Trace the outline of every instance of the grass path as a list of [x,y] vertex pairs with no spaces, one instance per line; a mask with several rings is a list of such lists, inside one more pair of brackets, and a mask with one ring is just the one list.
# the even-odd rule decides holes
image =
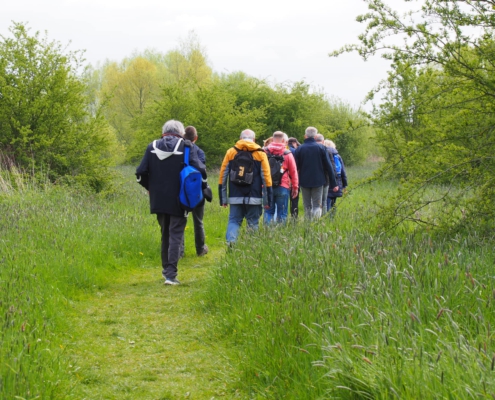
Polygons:
[[221,256],[223,250],[217,249],[201,259],[187,254],[179,265],[179,277],[183,284],[175,287],[164,286],[159,267],[145,267],[134,269],[104,290],[71,303],[68,323],[75,329],[66,350],[72,362],[70,367],[74,378],[69,397],[77,399],[190,399],[243,398],[241,394],[234,390],[237,372],[228,357],[228,349],[226,344],[214,337],[209,325],[209,316],[204,314],[198,304],[201,291],[205,289],[209,269]]

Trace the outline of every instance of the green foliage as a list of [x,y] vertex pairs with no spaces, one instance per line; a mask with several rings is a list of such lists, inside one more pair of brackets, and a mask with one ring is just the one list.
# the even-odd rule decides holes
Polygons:
[[[494,121],[493,117],[495,86],[495,48],[492,31],[495,26],[491,2],[480,1],[464,2],[435,0],[422,2],[422,8],[403,17],[381,1],[369,0],[370,12],[357,19],[368,24],[360,39],[361,45],[346,46],[332,55],[337,55],[346,51],[356,51],[366,58],[383,49],[383,57],[392,61],[392,68],[387,79],[376,90],[383,95],[381,104],[374,110],[374,121],[377,128],[377,139],[387,161],[377,178],[390,177],[400,178],[400,186],[383,212],[387,225],[391,226],[409,220],[452,230],[469,222],[479,224],[488,232],[493,228],[495,196],[495,163],[493,157],[495,143],[493,139]],[[427,196],[427,187],[433,184],[443,185],[436,198]],[[398,36],[402,41],[389,39]]]
[[[2,327],[0,333],[0,399],[26,398],[66,398],[66,393],[60,393],[61,382],[68,380],[70,367],[64,355],[65,343],[71,340],[66,333],[72,334],[64,317],[69,300],[82,293],[102,289],[124,270],[143,262],[155,250],[153,232],[143,227],[149,226],[149,211],[146,204],[147,198],[137,185],[128,188],[131,171],[127,171],[126,177],[119,179],[119,184],[126,186],[111,200],[88,190],[84,192],[48,184],[40,190],[35,186],[21,186],[10,192],[0,191],[0,238],[0,287],[0,319]],[[137,240],[135,223],[141,229]],[[136,250],[136,242],[141,244]]]
[[[368,187],[353,189],[348,197],[340,202],[335,218],[291,225],[286,228],[264,229],[256,234],[245,235],[225,257],[214,273],[208,294],[209,306],[216,314],[220,331],[231,339],[242,356],[244,373],[242,381],[251,398],[286,399],[316,399],[325,398],[358,399],[474,398],[489,398],[495,391],[495,380],[493,374],[493,336],[491,332],[495,319],[490,311],[493,301],[492,264],[495,257],[493,241],[484,239],[474,230],[450,238],[396,229],[395,235],[369,234],[382,230],[371,217],[378,208],[370,199],[385,199],[394,186],[386,181]],[[355,170],[350,167],[351,181],[356,181]]]
[[227,91],[217,79],[198,87],[196,83],[191,81],[184,81],[165,86],[162,93],[162,98],[146,111],[136,122],[136,127],[138,128],[137,139],[129,152],[129,158],[136,160],[141,157],[147,144],[155,139],[160,138],[162,125],[168,119],[178,119],[186,125],[193,125],[197,128],[199,138],[197,143],[206,153],[208,165],[220,165],[227,149],[236,143],[242,130],[248,127],[256,132],[262,130],[264,126],[261,120],[264,115],[264,108],[249,108],[245,103],[237,105],[235,96]]
[[104,186],[108,176],[105,170],[111,159],[105,154],[112,138],[106,123],[99,113],[90,116],[87,106],[88,100],[85,95],[86,87],[76,74],[80,64],[80,57],[78,53],[66,52],[59,43],[49,42],[47,38],[40,38],[39,33],[30,36],[28,30],[21,24],[14,24],[10,29],[12,38],[0,36],[0,152],[20,167],[32,171],[44,170],[52,181],[64,180],[89,183],[94,189],[99,190]]
[[98,70],[89,69],[87,75],[91,88],[92,103],[105,105],[105,115],[124,149],[118,153],[123,154],[126,162],[136,162],[142,155],[144,147],[151,141],[161,136],[160,128],[167,119],[177,119],[188,125],[193,125],[198,129],[199,137],[198,144],[205,151],[209,166],[219,165],[226,150],[234,144],[242,130],[248,128],[254,130],[259,141],[271,136],[275,130],[281,130],[302,141],[306,127],[315,126],[324,134],[336,142],[347,165],[360,164],[370,153],[369,139],[373,134],[366,116],[340,101],[329,100],[323,93],[314,91],[305,81],[273,85],[240,72],[218,75],[213,73],[208,63],[207,56],[196,35],[192,32],[177,48],[164,54],[151,51],[136,53],[120,62],[108,62]]

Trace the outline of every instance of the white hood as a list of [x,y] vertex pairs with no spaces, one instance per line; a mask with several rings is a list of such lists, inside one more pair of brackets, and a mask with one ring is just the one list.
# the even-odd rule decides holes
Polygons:
[[160,160],[163,160],[173,155],[181,155],[184,153],[176,150],[180,147],[179,146],[183,139],[182,138],[178,140],[174,149],[172,152],[163,151],[157,148],[156,145],[156,141],[157,140],[153,141],[153,146],[154,150],[151,151],[151,153],[155,153]]

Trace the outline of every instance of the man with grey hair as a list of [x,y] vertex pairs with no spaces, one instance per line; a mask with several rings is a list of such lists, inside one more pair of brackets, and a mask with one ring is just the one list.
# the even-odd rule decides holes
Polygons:
[[316,142],[316,137],[318,133],[316,127],[308,127],[305,132],[305,139],[303,144],[296,149],[295,154],[295,158],[299,175],[299,185],[302,191],[305,216],[307,219],[318,218],[322,215],[322,200],[323,188],[326,183],[327,175],[329,180],[329,185],[334,192],[338,190],[338,186],[336,180],[334,171],[326,149],[323,145]]
[[206,171],[205,166],[198,158],[197,148],[193,146],[190,141],[182,139],[185,131],[182,122],[174,120],[168,120],[162,128],[162,138],[149,144],[142,160],[136,171],[137,182],[148,190],[150,201],[150,210],[152,214],[156,214],[161,230],[161,245],[162,275],[165,279],[165,285],[177,285],[181,283],[177,280],[177,267],[183,240],[184,232],[187,221],[187,211],[181,208],[179,200],[180,184],[180,173],[184,165],[184,154],[185,146],[190,147],[190,164],[201,172],[205,185],[206,179]]
[[[329,178],[328,174],[325,174],[326,178],[325,185],[323,186],[322,195],[322,215],[324,215],[327,211],[326,203],[329,190]],[[317,143],[321,145],[324,146],[324,143],[325,139],[323,135],[319,133],[317,133],[315,137],[316,144]]]
[[227,151],[221,166],[219,181],[219,195],[220,205],[224,207],[230,206],[229,218],[226,235],[226,240],[229,245],[236,242],[241,225],[245,217],[249,229],[256,230],[262,213],[262,207],[269,208],[272,202],[272,181],[267,156],[260,146],[255,143],[255,134],[252,130],[246,129],[241,132],[240,138],[235,145]]

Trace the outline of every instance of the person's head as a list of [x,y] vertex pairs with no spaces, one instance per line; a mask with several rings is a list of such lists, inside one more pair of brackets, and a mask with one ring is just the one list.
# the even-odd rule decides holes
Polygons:
[[334,142],[330,140],[329,141],[328,139],[324,141],[325,148],[326,147],[332,148],[336,149],[336,146]]
[[305,131],[305,138],[315,138],[318,132],[316,128],[314,127],[307,127]]
[[264,140],[263,141],[263,146],[265,147],[269,145],[273,142],[273,137],[270,137]]
[[315,136],[315,141],[319,143],[323,144],[324,140],[325,140],[323,135],[318,133]]
[[182,137],[184,136],[185,130],[183,125],[180,121],[174,120],[168,120],[163,126],[162,131],[162,135],[164,135],[168,133],[176,134]]
[[185,129],[184,139],[191,140],[189,141],[194,142],[196,141],[198,137],[196,128],[193,126],[187,126]]
[[288,142],[289,146],[294,147],[292,148],[297,148],[300,144],[296,138],[292,137],[288,139]]
[[272,138],[274,143],[286,143],[286,140],[287,136],[284,132],[280,131],[277,131],[273,133]]
[[246,129],[241,132],[240,139],[243,140],[253,141],[254,143],[255,137],[255,132],[249,129]]

